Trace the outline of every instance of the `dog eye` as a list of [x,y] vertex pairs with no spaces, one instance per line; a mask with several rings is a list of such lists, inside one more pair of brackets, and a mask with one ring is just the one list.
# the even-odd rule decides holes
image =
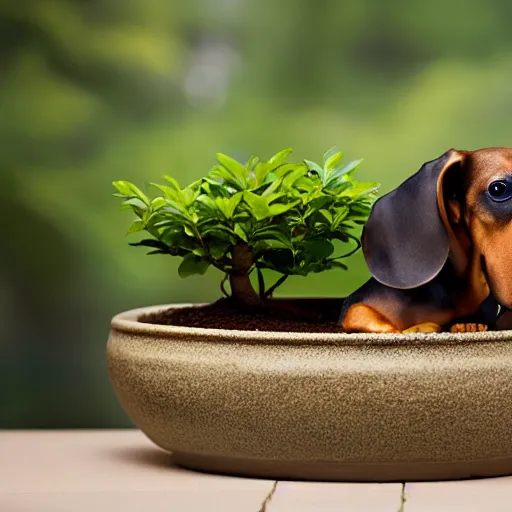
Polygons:
[[496,201],[504,201],[512,198],[512,187],[507,181],[499,180],[491,183],[488,188],[488,192],[492,199]]

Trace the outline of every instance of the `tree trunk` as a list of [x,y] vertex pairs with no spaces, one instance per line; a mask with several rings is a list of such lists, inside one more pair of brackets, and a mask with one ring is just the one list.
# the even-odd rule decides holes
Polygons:
[[233,275],[230,276],[230,284],[233,298],[237,301],[249,306],[256,306],[258,307],[262,305],[262,301],[252,286],[248,273],[245,274]]
[[253,264],[252,255],[249,246],[245,243],[238,243],[234,248],[232,253],[233,267],[230,276],[230,284],[232,296],[235,301],[250,307],[261,307],[263,302],[253,287],[249,276],[249,272]]

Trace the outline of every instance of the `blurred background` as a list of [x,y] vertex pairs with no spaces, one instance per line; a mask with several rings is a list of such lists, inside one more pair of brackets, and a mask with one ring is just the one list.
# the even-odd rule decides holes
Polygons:
[[[129,247],[125,235],[132,215],[119,209],[119,200],[112,198],[111,180],[128,179],[142,185],[169,173],[185,185],[211,169],[216,151],[243,157],[253,152],[265,159],[284,147],[294,147],[296,157],[320,160],[324,151],[337,144],[349,158],[365,158],[358,177],[381,181],[384,193],[450,147],[468,149],[496,145],[512,146],[512,39],[509,34],[512,5],[508,0],[353,1],[321,0],[21,0],[0,3],[0,210],[2,232],[0,258],[0,428],[124,427],[130,425],[111,391],[106,371],[105,350],[111,316],[125,309],[154,304],[218,299],[220,274],[212,270],[206,276],[181,280],[177,274],[178,261],[166,256],[145,256],[145,249]],[[280,295],[346,296],[369,276],[360,253],[349,261],[350,271],[292,278],[281,288]]]

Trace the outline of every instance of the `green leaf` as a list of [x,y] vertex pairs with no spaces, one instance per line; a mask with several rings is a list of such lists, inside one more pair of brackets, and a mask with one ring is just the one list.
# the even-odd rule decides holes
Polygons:
[[296,189],[303,190],[307,192],[311,192],[315,190],[316,186],[312,179],[304,176],[295,181],[294,185]]
[[338,151],[328,156],[325,162],[324,168],[328,171],[330,171],[334,170],[341,161],[343,156],[343,152]]
[[334,180],[328,183],[323,189],[325,193],[338,197],[342,196],[346,196],[345,191],[350,189],[354,186],[350,181]]
[[245,202],[250,208],[256,220],[262,220],[270,216],[269,206],[265,200],[261,197],[249,191],[245,191],[243,197]]
[[307,166],[309,171],[315,172],[319,176],[322,183],[324,182],[325,173],[323,168],[314,162],[307,160],[303,161],[305,162]]
[[133,197],[123,202],[122,207],[123,208],[131,208],[141,210],[143,211],[146,210],[147,206],[141,199],[134,197]]
[[356,160],[351,162],[342,168],[336,169],[331,172],[327,181],[326,186],[331,186],[336,183],[356,169],[361,163],[364,159],[359,159],[361,160]]
[[257,187],[261,186],[265,181],[268,175],[272,168],[267,162],[260,162],[254,167],[255,181],[254,186]]
[[299,169],[303,170],[303,175],[308,171],[307,167],[304,163],[300,162],[301,163],[290,163],[284,164],[280,166],[274,170],[273,174],[276,178],[280,178],[285,176],[291,172]]
[[151,207],[153,210],[157,210],[164,206],[165,206],[166,202],[164,198],[158,197],[151,201]]
[[279,193],[275,193],[268,196],[261,196],[264,197],[267,204],[270,205],[270,204],[275,202],[279,199],[288,200],[286,199],[291,199],[289,194],[287,194],[284,192],[277,192]]
[[345,196],[353,198],[365,195],[365,196],[374,193],[378,191],[380,184],[376,182],[361,182],[355,184],[352,188],[346,191]]
[[183,190],[180,189],[178,182],[169,176],[164,177],[170,184],[170,186],[162,185],[154,183],[150,184],[162,191],[167,199],[178,205],[182,209],[192,204],[200,194],[201,187],[200,186],[201,181],[197,181]]
[[268,268],[280,272],[284,274],[291,273],[291,269],[294,265],[294,259],[293,252],[288,249],[282,249],[278,247],[277,248],[265,251],[266,246],[262,249],[264,251],[262,259],[259,260],[258,265],[262,268]]
[[346,224],[342,224],[339,228],[339,231],[336,232],[334,238],[344,243],[349,243],[350,239],[346,233],[346,231],[351,230],[352,226]]
[[112,184],[119,192],[122,196],[131,196],[133,195],[131,187],[131,183],[126,181],[116,181],[112,182]]
[[135,220],[131,225],[128,231],[127,230],[127,235],[133,234],[144,230],[145,228],[145,224],[144,222],[140,220]]
[[250,171],[254,171],[259,161],[259,159],[257,156],[251,155],[247,162],[246,167],[247,170]]
[[236,235],[244,241],[248,243],[249,239],[248,235],[241,225],[242,224],[236,224],[234,228],[234,231]]
[[231,187],[226,185],[223,180],[219,182],[209,176],[204,178],[202,182],[201,188],[199,189],[199,193],[203,192],[207,195],[213,198],[218,197],[229,197],[236,191]]
[[208,250],[210,254],[213,259],[220,259],[224,257],[229,249],[231,245],[232,244],[219,242],[217,243],[213,243],[208,246]]
[[350,211],[350,210],[347,206],[335,209],[335,214],[333,218],[332,225],[332,229],[337,229],[339,225],[348,215]]
[[283,179],[283,187],[287,189],[292,187],[296,181],[300,178],[304,176],[306,169],[303,167],[299,167],[286,174]]
[[243,197],[243,193],[238,193],[229,198],[216,198],[215,203],[217,207],[224,215],[226,219],[232,219],[234,215],[236,209]]
[[248,173],[246,167],[234,159],[222,153],[217,153],[217,159],[222,166],[231,173],[231,174],[240,185],[240,186],[245,187],[246,185]]
[[170,227],[165,229],[161,232],[159,236],[160,240],[169,246],[174,245],[178,245],[182,239],[187,238],[181,226],[179,228],[175,227]]
[[289,273],[293,275],[306,276],[310,273],[310,269],[306,266],[293,266],[289,271]]
[[171,176],[165,175],[163,177],[170,185],[173,190],[174,188],[174,191],[179,192],[181,191],[181,188],[177,180]]
[[368,205],[356,202],[355,202],[351,204],[350,205],[349,210],[351,215],[353,216],[357,216],[358,217],[362,215],[365,216],[369,214],[372,208]]
[[147,205],[149,205],[150,201],[148,197],[137,187],[129,181],[113,181],[113,186],[122,194],[129,197],[137,197]]
[[347,177],[351,177],[363,161],[363,159],[361,159],[348,163],[347,166],[342,169],[342,174],[346,176]]
[[175,217],[183,220],[183,222],[190,221],[191,219],[191,215],[184,206],[176,202],[166,199],[166,205],[162,207],[158,210],[159,215],[166,216],[175,216]]
[[202,205],[207,211],[207,215],[208,215],[215,219],[223,218],[223,213],[219,204],[218,201],[224,198],[215,198],[215,199],[205,194],[203,194],[198,197],[196,201]]
[[158,240],[150,239],[145,239],[138,242],[132,243],[129,244],[132,246],[142,246],[160,249],[163,250],[167,250],[168,246],[162,242]]
[[340,153],[342,158],[343,154],[336,146],[334,146],[332,147],[324,153],[323,157],[324,165],[325,167],[325,163],[333,156],[339,153]]
[[275,193],[280,187],[282,183],[283,179],[279,178],[274,181],[266,188],[265,189],[261,195],[263,196],[261,197],[267,197]]
[[280,151],[276,154],[270,158],[269,162],[275,166],[273,167],[283,164],[286,160],[293,150],[291,148],[287,148],[285,149]]
[[200,195],[201,191],[200,187],[194,187],[196,186],[192,187],[188,187],[181,191],[180,198],[181,202],[186,206],[188,207],[193,204],[199,195]]
[[330,211],[323,209],[322,209],[318,212],[330,223],[328,224],[332,224],[333,220],[333,217]]
[[308,209],[305,215],[310,215],[324,208],[332,199],[328,196],[324,194],[315,197],[308,202]]
[[206,272],[210,264],[206,261],[199,257],[193,254],[187,254],[183,259],[178,269],[179,277],[185,278],[194,275],[204,275]]
[[256,179],[254,185],[257,188],[264,184],[272,183],[286,172],[288,167],[292,168],[296,166],[296,164],[285,164],[286,159],[292,151],[291,149],[285,149],[275,155],[267,162],[260,162],[254,169]]
[[227,215],[228,219],[232,219],[233,218],[238,207],[243,198],[243,194],[242,193],[238,193],[234,195],[229,199],[229,201],[227,211]]
[[304,248],[308,259],[321,260],[329,257],[334,251],[334,247],[332,243],[327,240],[323,239],[317,239],[313,240],[308,240],[303,242]]
[[297,201],[287,204],[277,203],[269,206],[269,212],[271,216],[277,216],[282,214],[294,208],[298,203],[298,201]]
[[161,212],[159,211],[155,217],[155,218],[151,219],[153,227],[160,229],[161,228],[175,227],[176,228],[182,229],[182,226],[186,224],[183,218],[178,215],[180,214],[170,214],[168,211],[163,217]]
[[203,238],[207,237],[211,239],[215,239],[216,238],[220,240],[232,241],[234,244],[235,236],[235,232],[229,228],[221,224],[208,225],[204,230],[201,230],[201,234]]
[[228,218],[228,213],[229,199],[224,197],[220,197],[222,198],[217,198],[215,199],[215,203],[217,207],[222,213],[224,217],[224,218]]
[[214,184],[232,188],[235,191],[241,191],[245,189],[245,184],[239,180],[237,176],[223,166],[218,165],[213,167],[208,176],[207,179],[209,182]]
[[157,249],[148,252],[147,255],[164,254],[168,254],[171,252],[168,250],[163,250]]
[[264,241],[275,240],[280,242],[286,247],[291,249],[293,246],[291,241],[290,236],[277,229],[268,228],[264,228],[255,232],[253,236],[253,241]]
[[190,227],[186,226],[184,226],[184,230],[187,235],[191,237],[195,237],[196,235],[196,234]]
[[179,204],[183,203],[183,199],[181,191],[165,185],[155,184],[157,183],[151,183],[151,185],[157,188],[162,192],[163,192],[166,198],[170,200]]

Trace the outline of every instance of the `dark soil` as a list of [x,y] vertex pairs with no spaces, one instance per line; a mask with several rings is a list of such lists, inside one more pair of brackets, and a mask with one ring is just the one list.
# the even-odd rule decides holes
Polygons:
[[140,317],[139,321],[145,323],[191,327],[254,331],[295,332],[318,332],[322,333],[333,332],[343,332],[336,322],[341,310],[342,301],[334,299],[311,299],[269,300],[265,308],[257,310],[253,309],[249,310],[239,306],[229,299],[222,299],[208,305],[171,309],[165,310]]

